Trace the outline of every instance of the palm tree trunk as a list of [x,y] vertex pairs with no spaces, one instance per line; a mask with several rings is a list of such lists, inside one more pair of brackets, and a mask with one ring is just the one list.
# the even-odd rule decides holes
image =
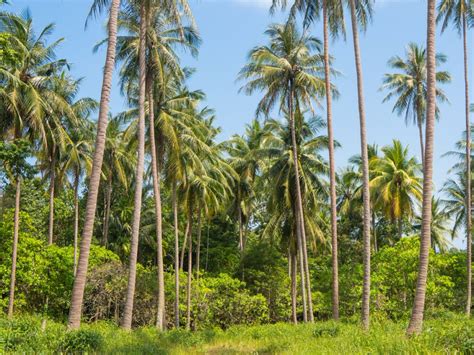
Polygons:
[[79,328],[82,314],[82,306],[87,273],[89,254],[96,210],[98,193],[100,182],[105,144],[105,139],[107,124],[107,119],[112,81],[112,76],[115,64],[116,43],[117,37],[117,20],[120,4],[120,0],[112,0],[111,3],[108,27],[108,43],[107,52],[104,70],[100,104],[94,155],[90,180],[88,196],[85,213],[85,221],[82,235],[79,259],[76,277],[74,283],[71,300],[71,307],[69,313],[68,325],[69,329],[75,329]]
[[201,232],[202,224],[202,220],[201,222],[202,216],[201,209],[198,210],[197,230],[197,241],[196,260],[196,278],[199,279],[200,263],[200,254],[201,244],[201,240],[202,230]]
[[418,112],[417,117],[418,115],[417,122],[419,132],[420,148],[422,167],[424,164],[424,148],[423,129],[422,116],[421,112]]
[[20,206],[21,184],[21,178],[18,176],[16,180],[15,208],[14,215],[14,230],[12,252],[12,259],[11,274],[9,295],[8,314],[8,318],[12,319],[13,315],[14,303],[14,298],[16,278],[16,265],[17,261],[18,239],[19,233],[20,211]]
[[472,301],[472,243],[471,196],[471,135],[469,101],[469,87],[468,64],[467,39],[467,19],[464,11],[462,20],[463,22],[463,41],[464,63],[465,100],[466,132],[466,213],[466,236],[467,246],[466,250],[467,254],[467,282],[466,313],[469,318],[471,313]]
[[192,280],[192,234],[193,214],[193,210],[192,201],[190,201],[189,209],[188,214],[189,235],[188,242],[188,254],[187,287],[186,294],[187,298],[186,303],[186,330],[191,330],[191,302]]
[[107,183],[105,199],[105,203],[104,224],[102,240],[101,244],[105,247],[107,247],[108,243],[108,238],[110,222],[111,203],[112,191],[112,171],[110,171],[107,178]]
[[180,264],[180,269],[183,270],[184,270],[184,259],[186,248],[187,243],[188,239],[188,235],[190,231],[190,228],[189,219],[188,219],[186,227],[185,232],[183,243],[181,251]]
[[50,186],[49,191],[50,189],[49,204],[49,213],[48,236],[48,245],[53,245],[54,229],[54,207],[55,185],[55,173],[56,157],[55,146],[53,146],[52,158],[50,168]]
[[134,202],[134,209],[132,225],[132,229],[131,244],[129,262],[129,273],[127,291],[123,317],[121,326],[126,330],[130,330],[132,325],[132,316],[133,312],[136,277],[136,270],[138,250],[141,212],[144,165],[145,137],[145,121],[146,69],[145,47],[146,35],[146,13],[145,4],[142,2],[140,17],[140,33],[139,56],[139,119],[137,132],[138,144],[135,191]]
[[328,142],[330,173],[330,198],[331,220],[331,232],[332,254],[332,306],[333,318],[337,321],[339,318],[339,297],[338,262],[338,250],[337,227],[336,186],[335,160],[334,151],[333,123],[332,122],[332,98],[330,76],[329,45],[328,12],[327,14],[327,0],[323,0],[323,21],[324,43],[324,54],[325,76],[327,119]]
[[297,280],[296,282],[297,276],[297,268],[296,253],[294,252],[290,252],[289,262],[290,262],[291,284],[291,290],[292,320],[294,324],[297,324]]
[[374,252],[377,253],[378,251],[378,246],[376,230],[376,216],[374,212],[372,214],[372,230],[374,241]]
[[158,298],[157,321],[156,325],[159,330],[163,330],[165,321],[165,303],[164,280],[163,250],[162,231],[162,209],[160,183],[160,179],[159,164],[157,155],[157,145],[155,139],[155,123],[154,112],[153,89],[152,82],[148,87],[149,122],[150,142],[150,148],[152,160],[151,165],[152,165],[153,187],[155,203],[155,220],[156,228],[157,248],[158,286]]
[[436,12],[435,8],[436,4],[436,0],[428,0],[427,11],[427,103],[426,120],[424,173],[423,190],[422,215],[422,225],[420,251],[418,277],[412,313],[409,325],[407,331],[408,335],[420,333],[422,329],[425,301],[427,276],[428,272],[432,211],[431,207],[432,199],[432,186],[433,164],[435,112],[436,108],[436,51],[435,47],[436,27]]
[[366,128],[365,103],[363,90],[363,77],[361,60],[359,42],[358,26],[356,17],[355,0],[350,0],[351,19],[353,40],[355,63],[357,76],[358,98],[358,105],[360,124],[361,152],[362,164],[363,186],[363,266],[364,270],[363,283],[362,308],[362,322],[363,328],[367,330],[370,324],[370,263],[371,259],[370,232],[371,217],[370,206],[369,175],[369,167],[367,143]]
[[74,242],[73,240],[74,248],[74,255],[73,270],[74,276],[76,276],[77,266],[77,249],[78,245],[79,225],[79,201],[78,194],[79,182],[80,174],[78,169],[77,168],[75,172],[74,183]]
[[179,329],[179,322],[180,318],[179,309],[179,303],[180,281],[179,273],[180,268],[179,259],[179,227],[178,216],[177,193],[177,183],[176,179],[173,179],[172,194],[173,215],[174,221],[175,243],[175,300],[174,304],[175,322],[175,327]]
[[[307,261],[305,257],[306,245],[304,227],[304,218],[302,200],[302,195],[300,183],[296,135],[295,129],[294,108],[293,99],[294,101],[294,85],[291,81],[290,86],[289,108],[290,126],[292,145],[292,151],[295,173],[296,197],[296,206],[295,213],[296,217],[298,250],[300,254],[300,267],[301,273],[302,293],[304,316],[304,321],[307,322],[307,316],[306,297],[308,297],[307,301],[311,303],[311,290],[309,286],[310,279],[307,277]],[[310,319],[312,312],[312,305],[310,305]]]
[[238,216],[239,232],[239,248],[241,253],[241,257],[243,254],[244,247],[243,232],[243,228],[242,213],[240,204],[239,202],[237,209]]

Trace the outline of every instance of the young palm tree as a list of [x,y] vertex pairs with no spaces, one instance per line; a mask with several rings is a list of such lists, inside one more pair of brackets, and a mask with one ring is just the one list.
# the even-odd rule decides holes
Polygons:
[[97,133],[91,173],[90,178],[83,231],[82,235],[79,260],[76,275],[72,292],[71,305],[69,313],[68,325],[69,329],[75,329],[79,328],[81,320],[83,299],[86,280],[90,247],[94,225],[98,194],[102,169],[103,158],[105,147],[105,137],[107,125],[107,119],[112,81],[112,76],[115,64],[116,39],[117,35],[117,20],[120,4],[120,0],[95,0],[91,9],[90,15],[95,15],[105,9],[108,4],[110,4],[108,28],[108,44],[104,70],[97,128]]
[[420,254],[417,285],[412,313],[409,325],[406,331],[408,335],[420,333],[422,329],[425,301],[427,276],[428,272],[429,256],[431,233],[431,224],[432,210],[431,206],[432,198],[433,154],[434,146],[434,128],[436,112],[436,50],[435,46],[436,30],[436,7],[435,0],[428,0],[427,11],[427,93],[427,99],[425,145],[425,153],[423,170],[424,174],[423,189],[422,218],[422,222]]
[[[382,88],[389,91],[383,101],[384,102],[388,101],[393,98],[396,98],[393,111],[400,115],[404,115],[405,122],[408,126],[410,120],[418,127],[420,144],[421,160],[423,164],[424,156],[424,146],[423,131],[425,119],[426,109],[427,77],[426,79],[426,50],[421,46],[411,42],[406,49],[406,59],[399,56],[395,56],[389,59],[388,65],[392,68],[400,71],[399,73],[385,74]],[[436,74],[436,79],[438,83],[443,84],[451,81],[451,75],[446,71],[438,71]],[[441,89],[437,88],[437,97],[438,101],[443,102],[447,101],[447,97]],[[442,54],[436,54],[436,64],[438,65],[446,62],[446,56]],[[437,117],[440,109],[436,108]]]
[[[470,103],[469,94],[468,57],[467,36],[468,25],[470,28],[474,23],[474,8],[472,1],[458,0],[442,0],[438,6],[438,14],[437,21],[442,23],[442,32],[452,23],[458,32],[462,34],[463,44],[464,74],[465,104],[465,109],[466,141],[471,143],[470,112],[469,107]],[[472,221],[471,214],[466,214],[466,240],[467,246],[466,250],[467,254],[467,277],[466,314],[470,316],[472,304]],[[470,209],[472,204],[471,185],[471,171],[469,167],[471,166],[471,144],[466,144],[466,162],[465,166],[466,182],[466,188],[465,199],[466,209]]]
[[[320,52],[320,41],[313,37],[305,35],[301,36],[297,30],[295,22],[291,20],[284,25],[273,25],[265,32],[270,38],[270,45],[258,47],[252,50],[249,56],[249,63],[240,71],[239,80],[248,80],[247,84],[242,88],[248,95],[257,90],[263,90],[265,93],[257,108],[257,116],[263,113],[268,116],[276,104],[281,111],[285,109],[288,113],[288,118],[293,140],[293,158],[296,163],[298,157],[294,117],[296,109],[300,106],[311,107],[311,102],[320,98],[325,94],[325,85],[321,75],[324,69]],[[308,297],[308,314],[304,313],[304,320],[309,314],[309,320],[313,321],[312,299],[307,258],[307,249],[303,210],[303,204],[300,184],[298,164],[294,164],[296,179],[296,192],[295,197],[297,220],[297,239],[301,252],[300,259],[303,282],[305,286],[302,292]]]
[[383,157],[370,160],[370,167],[371,175],[370,186],[374,207],[383,213],[385,217],[393,221],[396,221],[398,226],[399,238],[402,238],[402,233],[403,217],[409,220],[414,217],[416,203],[421,200],[421,187],[420,166],[414,157],[408,157],[408,147],[403,147],[400,141],[394,140],[391,146],[382,147]]

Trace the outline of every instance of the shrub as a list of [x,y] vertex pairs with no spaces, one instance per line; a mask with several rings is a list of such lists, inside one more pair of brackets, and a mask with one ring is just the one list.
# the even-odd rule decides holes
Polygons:
[[102,337],[100,333],[94,330],[88,329],[79,329],[81,330],[71,331],[66,333],[59,347],[58,351],[66,352],[68,353],[81,352],[96,351],[100,349],[103,343]]

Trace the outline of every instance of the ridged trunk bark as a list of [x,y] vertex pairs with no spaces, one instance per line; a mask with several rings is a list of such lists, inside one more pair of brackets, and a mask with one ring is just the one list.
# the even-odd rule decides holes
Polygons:
[[425,301],[427,276],[428,272],[429,256],[431,237],[431,224],[432,212],[431,208],[432,198],[433,156],[434,154],[434,135],[436,100],[436,51],[435,47],[436,27],[436,0],[428,0],[427,11],[427,101],[426,121],[424,169],[422,212],[422,224],[418,276],[413,308],[407,332],[408,335],[420,333],[422,329]]
[[101,242],[102,246],[107,247],[108,243],[108,238],[110,222],[111,203],[112,191],[112,171],[110,171],[107,178],[107,183],[106,187],[105,200],[104,223],[103,233]]
[[74,236],[73,245],[74,249],[73,264],[73,273],[76,277],[77,267],[77,252],[79,233],[79,201],[78,194],[80,174],[77,168],[75,172],[74,183]]
[[140,225],[142,201],[142,195],[144,167],[145,139],[145,107],[146,85],[146,11],[145,4],[142,2],[140,14],[140,25],[139,64],[139,118],[137,130],[137,134],[138,144],[135,191],[134,202],[134,210],[132,224],[131,246],[130,249],[128,283],[123,317],[121,327],[126,330],[130,330],[132,325],[132,320],[136,280],[136,270],[138,251]]
[[336,183],[334,145],[334,141],[332,117],[332,98],[330,72],[329,47],[329,32],[328,23],[327,0],[323,0],[323,22],[324,44],[324,56],[325,76],[326,98],[327,123],[328,139],[328,144],[330,172],[330,199],[331,221],[331,233],[332,255],[332,306],[333,318],[338,321],[339,318],[339,295],[338,262],[338,249],[337,228]]
[[199,279],[200,265],[200,256],[201,242],[202,230],[201,232],[202,226],[202,215],[200,207],[198,210],[197,229],[197,244],[196,249],[196,266],[195,264],[196,272],[196,278]]
[[20,206],[21,184],[21,178],[18,176],[16,179],[15,209],[14,214],[14,230],[12,250],[12,260],[11,273],[9,294],[8,315],[8,319],[13,319],[14,303],[14,299],[16,280],[16,266],[17,262],[18,240],[19,234],[20,212]]
[[174,304],[175,322],[175,327],[179,329],[180,323],[179,304],[180,282],[179,271],[180,273],[179,254],[179,223],[178,216],[177,193],[177,184],[176,179],[173,179],[172,193],[173,217],[174,221],[175,243],[175,300]]
[[49,202],[49,212],[48,235],[48,245],[52,245],[54,240],[54,207],[55,185],[55,176],[56,154],[56,149],[54,145],[51,160],[50,171]]
[[357,22],[356,11],[354,0],[350,0],[350,6],[352,30],[355,62],[357,77],[358,99],[358,106],[360,126],[361,153],[362,163],[363,187],[363,267],[364,271],[363,282],[362,307],[362,327],[368,331],[370,323],[370,280],[371,242],[370,232],[371,220],[370,202],[369,179],[369,166],[367,142],[365,106],[362,65],[360,52],[358,26]]
[[157,250],[157,263],[158,271],[157,275],[158,289],[158,300],[157,319],[156,326],[160,331],[164,329],[165,323],[165,303],[164,280],[163,246],[162,233],[162,211],[160,177],[160,173],[155,132],[155,121],[154,110],[153,89],[152,82],[148,87],[149,120],[150,144],[153,183],[153,187],[155,203],[155,220],[156,228]]
[[107,126],[107,118],[109,111],[109,104],[113,73],[115,64],[116,45],[117,35],[117,20],[120,4],[120,0],[112,0],[110,10],[108,29],[108,44],[104,70],[98,121],[97,124],[97,134],[93,159],[87,202],[85,212],[85,221],[82,235],[79,259],[76,277],[74,283],[71,300],[71,307],[69,312],[68,329],[75,329],[79,328],[81,320],[83,299],[86,280],[90,247],[94,224],[97,202],[98,193],[100,182],[105,144],[105,138]]
[[471,211],[472,207],[471,186],[471,132],[469,103],[469,87],[468,64],[467,35],[467,20],[465,14],[463,14],[463,41],[464,63],[464,73],[465,95],[465,114],[466,136],[466,213],[466,235],[467,245],[466,249],[467,255],[467,277],[466,313],[469,318],[471,313],[472,301],[472,215]]

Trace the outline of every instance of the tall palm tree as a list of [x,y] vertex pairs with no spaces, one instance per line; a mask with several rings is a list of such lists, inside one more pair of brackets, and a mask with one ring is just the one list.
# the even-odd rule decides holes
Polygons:
[[[300,251],[296,234],[298,223],[295,200],[296,188],[295,160],[293,160],[291,131],[288,124],[282,124],[277,121],[270,120],[265,124],[261,148],[257,152],[258,156],[265,159],[262,163],[262,179],[269,182],[266,186],[265,194],[269,196],[267,206],[269,219],[262,234],[272,239],[280,238],[282,246],[288,250],[291,280],[292,320],[296,323],[296,258]],[[297,161],[300,166],[301,191],[305,202],[305,225],[308,231],[308,235],[314,244],[326,244],[323,229],[323,221],[315,217],[320,206],[320,200],[327,200],[326,187],[322,179],[329,171],[327,163],[321,155],[321,151],[328,148],[328,137],[316,135],[324,126],[321,120],[317,118],[305,123],[301,114],[296,114],[298,133],[297,141],[299,158]],[[303,288],[301,297],[305,296]]]
[[[461,35],[462,33],[463,45],[464,73],[465,105],[465,112],[466,140],[470,144],[466,144],[466,162],[465,166],[466,182],[466,188],[465,199],[466,209],[470,209],[472,204],[471,189],[471,143],[470,112],[469,108],[470,102],[469,94],[468,57],[467,34],[468,27],[471,27],[474,23],[474,8],[472,1],[458,0],[441,0],[438,6],[438,14],[437,21],[442,23],[442,32],[444,32],[451,22]],[[466,214],[466,229],[467,275],[466,314],[470,316],[472,304],[472,236],[471,232],[472,226],[472,219],[471,214]]]
[[[426,49],[414,43],[410,43],[407,48],[405,59],[399,56],[395,56],[389,59],[388,65],[392,68],[401,71],[393,74],[385,74],[382,88],[389,91],[383,101],[386,102],[392,98],[396,98],[393,111],[400,115],[404,115],[405,123],[408,125],[410,120],[418,127],[420,144],[421,160],[423,164],[424,154],[424,146],[423,131],[425,119],[426,109],[427,77],[426,79]],[[437,71],[436,75],[436,79],[438,83],[442,84],[450,82],[451,78],[450,74],[446,71]],[[447,59],[445,55],[438,53],[436,56],[436,62],[437,66],[446,62]],[[437,99],[441,102],[447,101],[447,97],[441,89],[437,88]],[[440,109],[436,108],[437,117]]]
[[[57,40],[48,45],[47,39],[54,29],[54,25],[50,24],[46,26],[36,35],[34,31],[33,21],[28,11],[21,18],[4,12],[0,17],[0,30],[10,35],[12,47],[17,54],[16,60],[11,62],[11,67],[1,69],[2,88],[1,93],[2,119],[2,134],[5,139],[16,141],[23,138],[27,138],[33,142],[39,140],[47,144],[51,132],[49,128],[52,123],[56,126],[60,126],[59,111],[70,113],[61,96],[55,92],[52,83],[58,72],[68,64],[64,59],[56,59],[55,52],[62,39]],[[16,254],[20,222],[19,215],[21,188],[21,178],[19,175],[14,177],[16,188],[12,266],[8,314],[11,318],[13,313],[16,265]]]
[[[298,157],[294,117],[297,109],[301,106],[312,107],[311,102],[320,98],[325,94],[325,85],[322,75],[324,67],[320,51],[320,41],[313,37],[299,34],[295,22],[291,20],[283,25],[271,25],[266,33],[270,38],[270,46],[255,47],[249,55],[249,63],[240,71],[239,80],[248,80],[247,84],[242,88],[247,94],[251,94],[256,90],[266,91],[257,108],[257,116],[263,113],[268,116],[273,108],[277,105],[281,111],[285,109],[288,113],[289,126],[292,132],[293,146],[293,158],[296,163]],[[303,314],[305,319],[313,320],[312,298],[307,255],[307,247],[298,164],[294,164],[296,179],[296,193],[297,235],[298,249],[301,250],[300,261],[301,277],[305,286],[302,291],[308,301],[308,312]],[[305,307],[305,298],[303,303]]]
[[98,193],[99,189],[105,145],[105,136],[106,132],[109,107],[110,94],[112,82],[112,76],[115,64],[115,59],[117,32],[117,20],[120,4],[120,0],[95,0],[91,9],[90,16],[96,15],[103,10],[110,4],[108,27],[108,44],[104,70],[99,109],[99,114],[97,126],[97,132],[88,192],[87,202],[85,212],[85,219],[81,241],[80,253],[76,276],[74,281],[68,323],[69,329],[75,329],[79,328],[81,320],[83,299],[86,280],[90,247],[94,224]]
[[422,329],[425,301],[431,234],[431,224],[432,210],[431,206],[432,198],[433,154],[434,146],[434,128],[436,112],[436,50],[435,46],[436,32],[436,7],[435,0],[428,0],[427,12],[427,99],[425,145],[425,153],[423,170],[424,174],[423,187],[422,223],[419,266],[417,284],[412,313],[409,325],[406,331],[408,335],[420,333]]
[[135,182],[134,211],[133,216],[131,242],[129,260],[129,268],[128,283],[125,303],[121,326],[127,330],[131,330],[136,280],[136,265],[137,263],[139,236],[142,204],[144,164],[145,154],[145,111],[146,89],[146,42],[147,20],[147,6],[142,2],[140,10],[140,33],[139,56],[139,96],[138,101],[139,110],[137,130],[137,138],[138,142],[137,149],[137,160]]

